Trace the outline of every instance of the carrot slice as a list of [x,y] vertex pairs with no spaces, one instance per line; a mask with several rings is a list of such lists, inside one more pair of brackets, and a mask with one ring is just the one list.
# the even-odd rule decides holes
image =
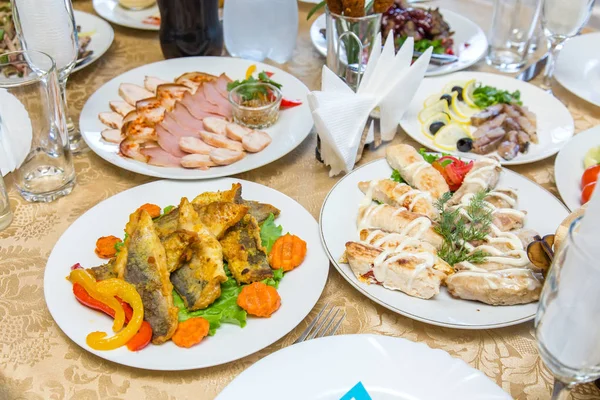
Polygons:
[[121,239],[111,235],[112,236],[106,236],[102,237],[97,240],[96,245],[95,252],[100,258],[109,259],[115,256],[116,254],[115,244],[120,243]]
[[139,209],[143,209],[147,211],[150,214],[151,218],[156,218],[160,216],[161,214],[161,207],[158,207],[160,206],[153,204],[147,203],[139,207]]
[[208,334],[210,325],[208,321],[201,317],[195,317],[179,323],[175,332],[171,339],[177,346],[188,348],[200,343]]
[[270,317],[274,312],[278,310],[281,304],[281,299],[276,289],[261,282],[255,282],[251,284],[243,287],[237,299],[237,304],[242,308],[252,315],[260,317]]
[[273,269],[278,269],[283,268],[284,271],[289,271],[299,266],[303,261],[306,255],[306,242],[294,235],[287,234],[282,236],[276,240],[269,255],[269,263]]

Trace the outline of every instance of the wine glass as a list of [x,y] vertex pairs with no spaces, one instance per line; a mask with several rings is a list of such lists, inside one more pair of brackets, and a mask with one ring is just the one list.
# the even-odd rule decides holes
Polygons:
[[82,138],[78,129],[68,115],[66,92],[66,85],[68,77],[76,64],[79,51],[77,31],[72,7],[71,0],[13,0],[13,14],[16,30],[23,49],[40,51],[49,55],[55,60],[66,116],[69,139],[69,146],[73,155],[89,150]]
[[541,22],[544,34],[548,40],[550,49],[549,55],[544,73],[544,79],[541,88],[551,93],[551,81],[554,71],[556,59],[566,40],[577,35],[586,24],[590,16],[595,0],[544,0],[542,8]]
[[552,399],[557,400],[563,398],[573,386],[579,383],[590,382],[600,378],[600,347],[597,342],[600,337],[600,292],[597,287],[600,283],[600,267],[597,261],[578,245],[576,238],[581,219],[580,217],[570,227],[565,243],[555,258],[544,285],[535,322],[538,347],[542,359],[555,378]]

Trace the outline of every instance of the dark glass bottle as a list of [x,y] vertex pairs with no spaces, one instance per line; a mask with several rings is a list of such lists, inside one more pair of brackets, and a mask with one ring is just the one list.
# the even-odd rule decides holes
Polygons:
[[189,56],[221,56],[223,47],[223,32],[218,13],[219,7],[219,0],[158,0],[161,17],[160,35],[161,48],[165,59]]

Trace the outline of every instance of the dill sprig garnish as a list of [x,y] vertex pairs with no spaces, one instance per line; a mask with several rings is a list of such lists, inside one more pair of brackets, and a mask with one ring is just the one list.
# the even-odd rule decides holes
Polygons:
[[465,261],[473,263],[483,263],[488,255],[484,252],[480,250],[471,251],[467,248],[466,244],[473,241],[483,241],[489,232],[492,221],[492,210],[484,204],[487,191],[480,191],[471,198],[468,205],[462,208],[466,212],[467,218],[461,212],[461,207],[447,207],[447,203],[453,195],[449,192],[444,194],[440,199],[436,201],[435,206],[439,210],[439,215],[435,229],[444,239],[441,249],[438,252],[438,256],[452,266],[460,262]]

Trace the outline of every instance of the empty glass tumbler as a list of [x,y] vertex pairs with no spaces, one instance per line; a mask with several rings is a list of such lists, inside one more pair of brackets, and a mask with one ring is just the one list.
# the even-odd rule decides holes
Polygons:
[[531,41],[539,19],[542,0],[494,0],[494,8],[491,27],[488,37],[489,45],[486,59],[487,63],[503,72],[514,72],[525,65]]
[[296,0],[228,0],[224,2],[223,17],[224,38],[227,51],[233,56],[258,61],[262,61],[267,58],[277,63],[284,63],[292,57],[295,46],[298,30],[298,5]]
[[75,183],[75,174],[70,150],[66,121],[55,64],[52,58],[44,53],[33,51],[20,51],[5,54],[0,64],[0,134],[14,159],[14,181],[21,195],[28,201],[48,202],[70,193]]

